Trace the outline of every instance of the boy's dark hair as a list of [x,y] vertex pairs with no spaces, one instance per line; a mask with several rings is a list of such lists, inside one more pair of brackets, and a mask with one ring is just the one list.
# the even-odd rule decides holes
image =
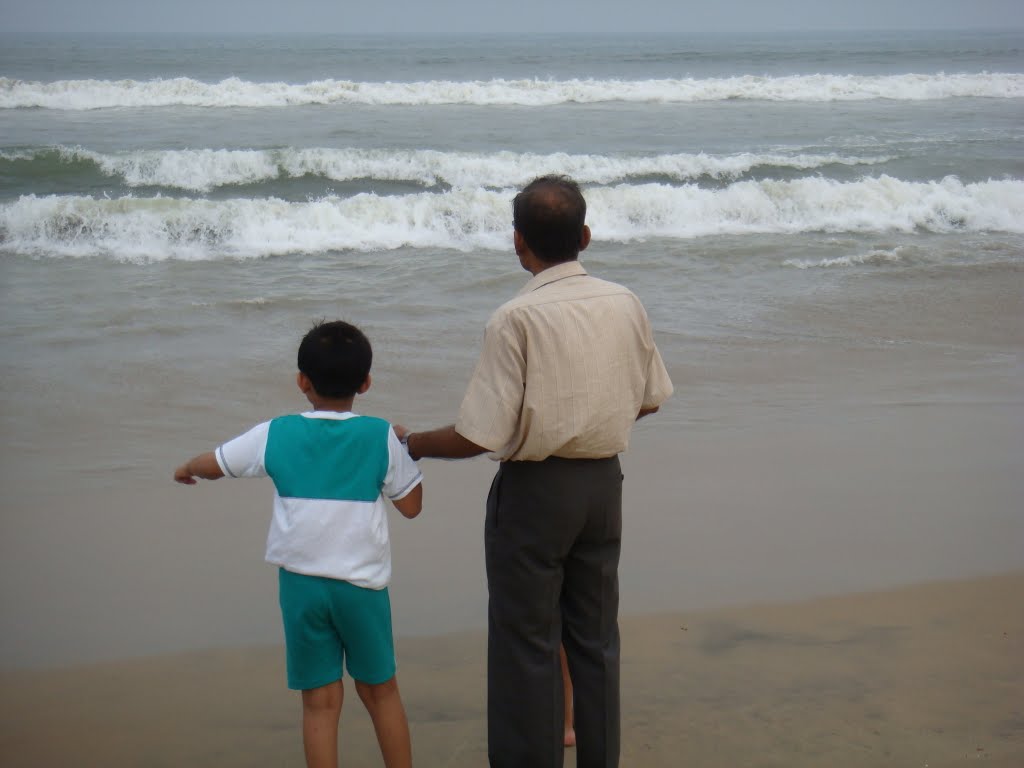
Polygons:
[[535,256],[545,263],[557,263],[574,260],[579,254],[586,214],[586,202],[576,182],[565,176],[549,175],[536,178],[513,198],[513,224]]
[[354,396],[368,377],[372,362],[372,350],[369,340],[357,327],[343,321],[319,321],[309,330],[300,343],[297,358],[299,371],[309,378],[318,395],[326,398],[339,399]]

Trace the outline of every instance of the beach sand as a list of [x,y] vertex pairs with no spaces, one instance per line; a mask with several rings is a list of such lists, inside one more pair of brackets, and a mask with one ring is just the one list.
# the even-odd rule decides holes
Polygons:
[[[974,765],[1009,768],[1024,764],[1024,570],[1000,575],[786,603],[628,617],[623,620],[623,766],[833,766],[908,766],[933,768]],[[285,689],[281,647],[204,651],[58,669],[6,671],[0,677],[0,762],[3,766],[301,766],[298,695]],[[399,640],[400,680],[412,728],[415,758],[419,765],[476,768],[486,765],[485,692],[485,637],[478,632]],[[380,765],[369,719],[349,689],[340,729],[343,766]],[[574,765],[574,751],[566,750],[566,765]]]
[[[640,421],[623,461],[625,480],[621,581],[623,641],[623,766],[727,766],[1024,766],[1024,472],[1019,277],[997,273],[982,280],[922,283],[923,298],[902,290],[842,300],[827,292],[811,307],[787,304],[773,328],[819,328],[813,344],[800,332],[783,341],[664,339],[678,393],[657,416]],[[0,416],[6,439],[0,453],[0,607],[0,766],[284,766],[301,764],[298,696],[285,689],[274,569],[262,562],[271,494],[269,481],[219,482],[186,489],[170,481],[176,464],[249,426],[249,415],[287,412],[299,405],[290,368],[230,355],[196,380],[170,363],[158,369],[139,364],[147,343],[124,354],[116,334],[108,347],[117,386],[41,364],[37,379],[15,366]],[[495,466],[482,458],[460,462],[424,462],[426,507],[419,519],[392,518],[392,597],[402,682],[419,766],[484,766],[485,746],[483,504]],[[431,380],[422,360],[387,354],[360,409],[419,429],[445,423],[456,411],[468,371],[451,370],[443,355],[444,380]],[[350,691],[341,729],[344,766],[380,765],[368,718]],[[62,341],[48,362],[67,353]]]

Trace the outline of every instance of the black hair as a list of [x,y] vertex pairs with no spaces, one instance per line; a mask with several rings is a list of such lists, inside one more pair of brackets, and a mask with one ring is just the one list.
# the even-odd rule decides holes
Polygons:
[[309,378],[317,394],[324,398],[341,399],[354,396],[368,377],[372,362],[372,350],[369,340],[357,327],[343,321],[319,321],[309,330],[300,343],[297,356],[298,370]]
[[535,256],[543,262],[556,263],[574,260],[579,254],[586,214],[586,203],[577,183],[566,176],[549,175],[536,178],[513,198],[513,224]]

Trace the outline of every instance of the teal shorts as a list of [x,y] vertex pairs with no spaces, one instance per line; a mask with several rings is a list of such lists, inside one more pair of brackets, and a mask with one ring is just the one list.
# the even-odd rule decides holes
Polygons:
[[387,589],[378,590],[363,588],[341,580],[298,574],[279,568],[279,597],[285,634],[288,687],[297,690],[307,690],[329,684],[341,678],[343,665],[354,680],[370,684],[385,683],[396,674],[389,593]]

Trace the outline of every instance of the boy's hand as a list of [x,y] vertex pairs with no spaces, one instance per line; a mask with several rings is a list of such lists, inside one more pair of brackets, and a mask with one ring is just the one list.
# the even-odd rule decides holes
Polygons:
[[409,440],[412,433],[410,430],[401,425],[392,425],[393,430],[401,443],[414,461],[418,461],[420,457],[414,454],[409,444]]
[[195,485],[198,478],[213,480],[223,477],[224,473],[217,462],[213,452],[208,452],[194,457],[176,469],[174,475],[174,480],[179,483],[189,485]]

